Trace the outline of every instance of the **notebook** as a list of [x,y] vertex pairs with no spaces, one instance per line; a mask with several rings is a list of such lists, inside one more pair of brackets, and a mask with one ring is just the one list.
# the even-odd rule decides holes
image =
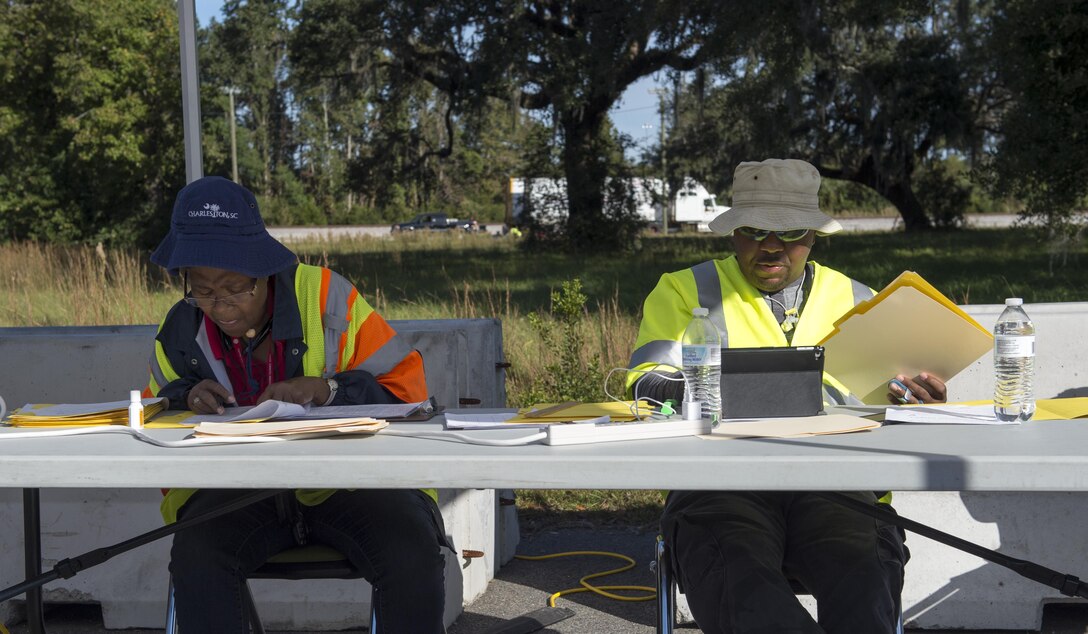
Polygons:
[[809,416],[819,414],[823,409],[822,379],[824,360],[824,349],[819,346],[799,347],[727,348],[721,350],[721,380],[722,418],[756,418]]

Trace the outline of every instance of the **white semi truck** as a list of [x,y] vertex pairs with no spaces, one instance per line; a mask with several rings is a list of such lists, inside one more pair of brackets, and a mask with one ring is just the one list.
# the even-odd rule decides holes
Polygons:
[[[631,178],[628,184],[639,217],[643,219],[652,230],[661,231],[667,226],[669,231],[688,229],[703,232],[709,231],[708,222],[729,208],[717,204],[716,196],[708,192],[705,187],[693,179],[687,178],[672,196],[672,205],[666,204],[664,181],[656,178]],[[568,212],[565,179],[535,178],[510,178],[507,192],[506,221],[508,226],[525,226],[526,214],[530,207],[538,222],[545,224],[558,224],[566,219]]]

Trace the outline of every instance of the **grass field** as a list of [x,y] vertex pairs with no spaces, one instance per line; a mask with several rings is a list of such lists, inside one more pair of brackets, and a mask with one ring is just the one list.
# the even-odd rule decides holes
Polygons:
[[[728,239],[703,234],[644,238],[638,251],[630,254],[588,253],[577,256],[524,252],[512,239],[460,233],[293,243],[292,247],[305,262],[327,265],[347,276],[386,318],[397,319],[497,317],[502,320],[506,358],[512,365],[507,377],[508,404],[519,406],[549,397],[548,371],[578,372],[593,364],[604,370],[625,365],[637,332],[641,303],[661,274],[731,253]],[[840,235],[818,239],[812,258],[879,289],[904,270],[914,270],[958,304],[1001,303],[1005,297],[1020,296],[1028,303],[1088,300],[1088,278],[1082,272],[1086,245],[1050,242],[1030,230],[1014,229],[945,231],[913,235],[890,233]],[[0,245],[0,326],[116,325],[157,323],[181,294],[181,288],[148,263],[146,252],[23,244]],[[655,516],[661,500],[656,492],[525,492],[521,492],[521,507],[539,510],[607,511],[619,507],[633,514],[636,524]],[[551,303],[551,293],[577,277],[587,298],[580,316],[565,330]],[[542,328],[554,337],[572,334],[581,339],[576,368],[542,337]],[[601,385],[587,386],[583,398],[605,399]]]

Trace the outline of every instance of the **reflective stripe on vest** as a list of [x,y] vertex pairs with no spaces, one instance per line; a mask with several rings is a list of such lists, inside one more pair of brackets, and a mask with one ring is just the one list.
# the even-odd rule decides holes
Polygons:
[[180,378],[180,376],[174,369],[162,346],[161,342],[155,340],[151,356],[149,360],[149,366],[150,378],[148,387],[152,394],[156,394],[165,386],[169,383]]
[[399,335],[395,335],[353,369],[365,370],[375,376],[380,376],[393,370],[412,350],[404,340]]
[[325,298],[322,308],[322,319],[324,342],[324,359],[325,377],[329,377],[341,370],[341,358],[347,337],[349,326],[350,299],[355,290],[352,284],[341,276],[325,268],[323,272],[323,285],[327,285],[323,293]]
[[211,347],[207,330],[207,321],[202,318],[200,324],[195,340],[200,350],[203,354],[211,369],[217,382],[228,390],[233,396],[233,387],[230,381],[225,364],[222,360],[215,357]]

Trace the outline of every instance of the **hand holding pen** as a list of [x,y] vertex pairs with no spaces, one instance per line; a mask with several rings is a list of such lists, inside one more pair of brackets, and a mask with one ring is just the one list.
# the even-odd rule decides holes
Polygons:
[[237,404],[232,393],[219,383],[211,379],[205,379],[196,384],[189,392],[186,399],[188,409],[198,414],[223,414],[225,405],[233,406]]

